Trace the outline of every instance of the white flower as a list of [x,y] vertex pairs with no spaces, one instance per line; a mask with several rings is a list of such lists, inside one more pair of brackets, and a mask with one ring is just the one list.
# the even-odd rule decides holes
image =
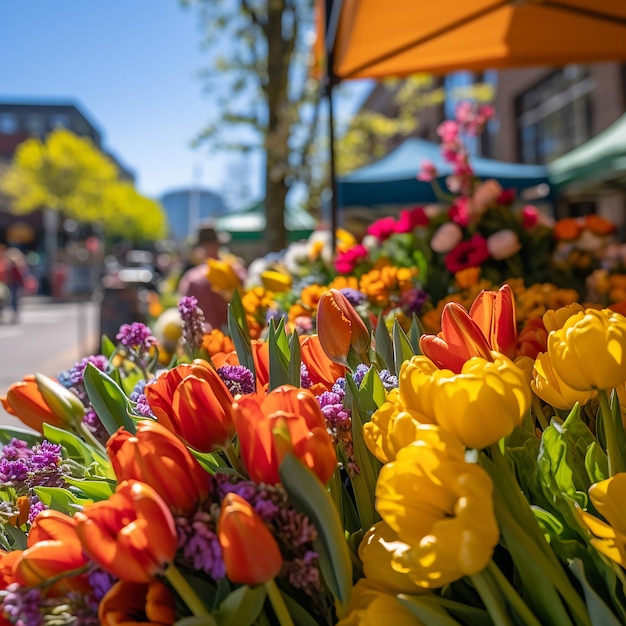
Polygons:
[[523,247],[516,233],[509,229],[503,229],[488,237],[486,241],[488,250],[492,258],[496,260],[501,260],[509,258],[518,252]]
[[433,235],[430,242],[431,247],[436,253],[445,254],[451,251],[463,239],[463,232],[460,226],[453,222],[446,222],[437,229]]

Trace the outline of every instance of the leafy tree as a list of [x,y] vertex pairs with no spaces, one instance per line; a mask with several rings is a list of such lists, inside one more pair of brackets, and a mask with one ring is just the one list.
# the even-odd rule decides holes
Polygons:
[[58,129],[49,134],[44,142],[34,137],[19,145],[11,165],[0,179],[0,189],[11,199],[11,211],[17,215],[29,213],[42,208],[51,209],[82,223],[99,223],[116,234],[123,227],[127,236],[131,233],[151,234],[148,238],[153,240],[163,236],[165,219],[160,205],[140,195],[127,183],[120,182],[116,165],[96,147],[90,139],[77,136],[66,129]]
[[[196,144],[209,142],[212,147],[247,151],[262,149],[266,155],[265,172],[265,207],[268,226],[265,233],[265,242],[268,250],[280,250],[286,243],[284,212],[287,195],[294,184],[301,179],[304,162],[315,128],[315,114],[319,93],[317,83],[309,78],[308,70],[313,30],[313,0],[182,0],[183,5],[197,4],[206,36],[204,42],[211,53],[212,63],[202,74],[207,93],[211,93],[214,115],[199,133]],[[237,179],[230,183],[237,186]]]

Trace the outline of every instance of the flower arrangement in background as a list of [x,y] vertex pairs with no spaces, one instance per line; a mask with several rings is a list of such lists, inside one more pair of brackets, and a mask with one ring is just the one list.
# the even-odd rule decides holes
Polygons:
[[399,624],[599,625],[623,623],[626,618],[625,565],[619,514],[626,474],[626,317],[615,310],[572,303],[519,322],[518,286],[505,284],[497,290],[481,290],[467,306],[451,300],[442,307],[438,334],[423,333],[416,316],[406,332],[400,320],[370,328],[371,317],[341,289],[324,288],[316,302],[315,331],[271,317],[260,338],[252,338],[241,296],[230,304],[230,338],[219,331],[203,332],[203,314],[192,297],[179,302],[182,343],[166,369],[159,364],[160,343],[144,324],[123,325],[114,341],[103,338],[102,353],[88,357],[55,379],[36,374],[12,385],[1,402],[32,430],[2,428],[0,462],[0,624],[202,624],[353,625],[392,619]]

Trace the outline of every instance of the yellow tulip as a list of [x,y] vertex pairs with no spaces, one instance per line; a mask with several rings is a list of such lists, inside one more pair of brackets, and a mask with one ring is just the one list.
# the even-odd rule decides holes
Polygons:
[[554,408],[568,410],[572,408],[577,401],[582,406],[586,404],[597,396],[597,391],[579,391],[574,389],[561,380],[554,370],[547,353],[540,353],[537,357],[534,363],[532,374],[531,388],[536,395]]
[[433,377],[436,387],[432,395],[433,407],[436,423],[453,434],[467,447],[480,449],[495,443],[521,425],[524,416],[530,407],[531,395],[524,372],[505,356],[492,351],[493,362],[487,361],[479,357],[474,357],[465,363],[459,375],[450,375],[435,373]]
[[434,374],[454,376],[453,372],[449,370],[439,370],[435,364],[427,357],[421,355],[417,355],[402,364],[398,378],[399,384],[399,402],[404,409],[416,412],[424,416],[423,422],[430,423],[436,423],[433,411]]
[[465,463],[463,446],[450,434],[440,429],[436,446],[426,441],[416,441],[399,451],[395,461],[383,466],[376,486],[377,508],[382,518],[398,535],[399,540],[409,545],[410,549],[394,554],[393,565],[395,570],[406,573],[419,587],[438,588],[468,575],[479,573],[489,562],[499,538],[499,530],[494,516],[492,496],[493,486],[487,474],[479,465]]
[[402,448],[418,438],[418,427],[429,422],[429,418],[415,411],[406,409],[398,401],[398,389],[392,389],[389,393],[386,400],[373,414],[370,421],[363,425],[363,438],[370,452],[384,464],[395,459],[397,452]]
[[225,261],[210,258],[207,262],[208,266],[208,279],[214,289],[227,292],[233,291],[240,286],[242,281],[229,263]]
[[584,311],[584,307],[578,303],[575,302],[555,310],[551,309],[545,312],[542,318],[543,324],[548,332],[562,328],[566,321],[574,314]]
[[352,590],[351,600],[346,611],[341,614],[337,626],[377,626],[387,623],[397,626],[423,626],[423,623],[401,604],[399,600],[392,594],[387,593],[379,588],[377,584],[364,577],[358,581]]
[[618,387],[626,381],[626,317],[609,309],[597,310],[589,308],[568,318],[561,329],[551,332],[548,337],[548,355],[557,376],[571,387],[580,391],[589,391],[595,389],[605,390]]
[[276,293],[288,292],[291,289],[292,283],[291,277],[287,274],[283,272],[275,270],[267,270],[261,274],[261,280],[263,285],[266,289]]
[[589,495],[596,509],[607,521],[607,523],[586,512],[580,511],[581,518],[594,536],[589,542],[600,552],[623,567],[626,567],[626,473],[617,473],[612,477],[591,486],[589,490]]
[[363,571],[366,578],[375,583],[382,589],[394,594],[400,593],[409,594],[426,593],[428,590],[418,586],[412,581],[406,573],[400,573],[393,568],[392,562],[395,554],[400,554],[409,549],[408,545],[399,540],[396,532],[383,520],[373,525],[365,534],[358,548],[358,554],[363,565]]

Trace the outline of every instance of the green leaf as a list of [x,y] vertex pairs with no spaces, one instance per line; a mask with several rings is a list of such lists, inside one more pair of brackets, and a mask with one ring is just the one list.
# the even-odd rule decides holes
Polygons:
[[289,496],[290,501],[296,509],[308,516],[319,533],[314,545],[318,552],[321,573],[330,591],[339,603],[346,605],[349,601],[352,587],[352,566],[350,554],[339,515],[330,495],[325,487],[313,472],[305,467],[294,455],[287,453],[279,468],[281,481]]
[[65,482],[78,488],[83,493],[85,497],[96,501],[107,500],[115,491],[115,485],[112,481],[104,480],[88,480],[75,478],[67,476],[64,478]]
[[602,449],[598,442],[592,442],[590,446],[588,447],[584,462],[591,483],[601,482],[609,477],[608,464],[608,459],[606,453]]
[[393,347],[395,368],[396,372],[399,372],[403,362],[408,360],[414,355],[414,351],[408,338],[396,317],[393,326]]
[[[245,318],[245,313],[241,316],[236,305],[235,298],[228,305],[228,323],[229,333],[233,341],[238,358],[240,364],[250,370],[256,375],[256,371],[252,354],[251,342],[247,325]],[[243,313],[243,308],[239,297],[238,301]]]
[[[229,311],[233,318],[233,321],[239,326],[245,340],[249,346],[251,339],[247,323],[246,315],[241,298],[240,291],[235,290],[229,304]],[[230,319],[229,321],[229,331],[230,329]]]
[[358,390],[358,403],[361,414],[366,414],[369,416],[385,402],[387,395],[383,384],[375,367],[371,367],[363,379]]
[[81,509],[86,504],[94,502],[90,499],[86,499],[80,498],[68,490],[60,487],[35,487],[34,491],[40,499],[42,503],[52,509],[72,515],[77,510]]
[[27,534],[22,530],[10,524],[2,524],[3,531],[12,541],[11,548],[23,550],[27,548]]
[[591,620],[592,626],[620,626],[621,623],[589,582],[585,573],[583,562],[579,559],[575,558],[569,562],[569,570],[576,576],[582,587],[586,604]]
[[374,333],[375,347],[375,351],[378,357],[379,366],[383,369],[388,369],[393,375],[397,375],[394,361],[393,346],[389,332],[386,326],[384,318],[381,312],[378,317],[378,321]]
[[116,346],[106,335],[102,335],[101,340],[101,346],[100,350],[102,355],[104,355],[109,360],[116,350]]
[[289,613],[293,619],[294,623],[298,626],[319,626],[319,622],[314,618],[303,607],[287,594],[279,589]]
[[425,333],[424,327],[415,312],[412,317],[412,321],[411,326],[409,330],[409,337],[410,343],[412,347],[414,355],[421,355],[422,353],[419,344],[420,337]]
[[251,626],[262,611],[266,596],[266,591],[264,585],[258,585],[254,587],[243,585],[232,592],[221,602],[217,611],[213,614],[219,624],[226,626],[232,624],[236,624],[239,626]]
[[401,594],[396,597],[401,605],[405,608],[422,623],[431,626],[460,626],[460,623],[453,618],[442,608],[433,603],[425,602],[423,596],[410,596]]
[[220,626],[218,622],[210,615],[200,616],[187,617],[177,621],[172,626]]
[[300,339],[297,333],[293,332],[289,338],[289,366],[288,379],[290,384],[296,387],[300,387],[301,383],[301,352]]
[[134,422],[129,414],[130,408],[130,402],[118,384],[109,376],[89,362],[84,372],[84,383],[91,404],[108,433],[112,435],[122,426],[133,435],[136,431]]
[[290,368],[289,363],[290,350],[289,341],[286,334],[284,326],[284,320],[282,317],[277,328],[272,320],[269,325],[268,345],[269,357],[269,391],[289,382],[289,372]]
[[93,447],[85,442],[75,434],[69,431],[44,423],[43,428],[45,438],[51,442],[62,446],[65,452],[67,457],[75,461],[86,468],[95,462],[102,467],[105,473],[110,467],[110,462],[108,458],[103,455]]
[[41,442],[43,438],[42,435],[30,430],[14,427],[3,426],[0,429],[0,444],[5,445],[9,443],[13,438],[24,441],[31,447],[36,444]]

